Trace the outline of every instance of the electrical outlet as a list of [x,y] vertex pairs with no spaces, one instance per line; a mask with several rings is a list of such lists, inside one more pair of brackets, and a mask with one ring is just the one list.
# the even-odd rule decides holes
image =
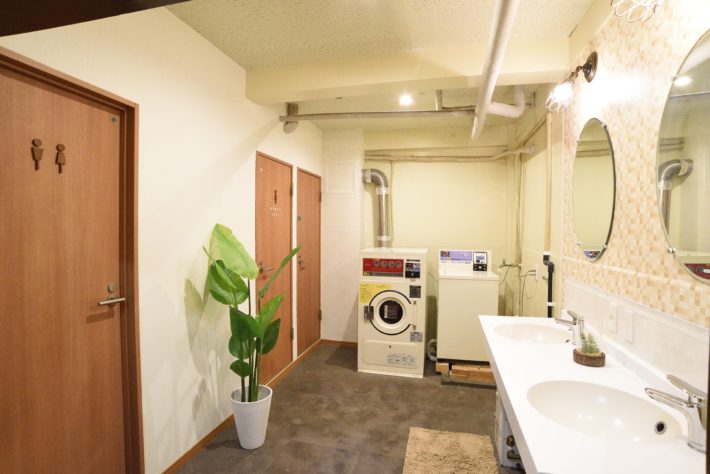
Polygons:
[[538,281],[543,278],[543,273],[544,265],[542,264],[535,264],[535,280]]
[[634,313],[631,309],[623,308],[621,315],[621,326],[622,334],[625,340],[630,343],[633,343],[634,337]]
[[604,326],[605,330],[613,333],[617,333],[618,329],[618,305],[614,302],[608,302],[608,308]]

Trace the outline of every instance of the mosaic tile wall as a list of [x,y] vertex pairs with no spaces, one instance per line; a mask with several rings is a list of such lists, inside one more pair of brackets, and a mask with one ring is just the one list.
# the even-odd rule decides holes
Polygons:
[[[599,61],[596,78],[589,84],[581,77],[577,80],[574,100],[564,116],[564,181],[563,276],[600,288],[705,327],[710,327],[710,286],[697,281],[684,271],[670,254],[658,214],[655,183],[658,130],[672,79],[695,42],[710,28],[710,3],[706,0],[684,0],[665,3],[647,23],[629,23],[612,15],[593,38],[587,48],[577,59],[576,64],[582,64],[591,51],[598,51]],[[576,247],[571,205],[572,165],[576,148],[576,140],[587,120],[595,116],[607,124],[615,153],[617,180],[616,203],[613,227],[607,251],[596,263],[588,262]]]

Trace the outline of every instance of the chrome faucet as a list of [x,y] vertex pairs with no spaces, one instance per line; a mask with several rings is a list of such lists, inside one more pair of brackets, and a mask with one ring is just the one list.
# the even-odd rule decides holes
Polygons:
[[566,320],[568,319],[556,318],[554,319],[556,323],[562,324],[570,327],[572,331],[572,344],[577,347],[579,339],[579,334],[584,331],[584,318],[576,312],[569,310],[565,310],[572,319],[572,321]]
[[688,445],[695,450],[706,453],[707,405],[707,393],[695,388],[686,382],[673,375],[667,375],[667,380],[688,395],[688,399],[686,400],[653,388],[645,388],[646,393],[653,399],[681,411],[687,419],[688,425]]

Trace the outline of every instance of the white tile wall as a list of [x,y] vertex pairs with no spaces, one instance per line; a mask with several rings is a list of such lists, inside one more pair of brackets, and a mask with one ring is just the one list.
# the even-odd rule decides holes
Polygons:
[[357,342],[357,299],[359,271],[359,254],[361,243],[361,173],[363,161],[363,136],[361,130],[329,130],[323,132],[322,154],[325,171],[325,182],[322,209],[322,281],[321,285],[323,317],[321,324],[321,337],[324,339]]
[[708,329],[666,313],[649,308],[629,299],[614,294],[600,288],[585,284],[566,277],[564,284],[565,288],[563,308],[575,311],[585,318],[585,324],[601,336],[601,349],[655,385],[659,384],[658,378],[662,378],[666,374],[673,374],[702,390],[706,390],[708,381],[708,365],[709,333]]

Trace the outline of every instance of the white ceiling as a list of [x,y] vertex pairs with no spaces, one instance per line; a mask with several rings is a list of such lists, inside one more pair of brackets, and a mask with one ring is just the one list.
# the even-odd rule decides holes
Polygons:
[[[367,57],[424,48],[467,46],[487,42],[495,7],[495,0],[227,0],[195,0],[168,7],[171,11],[246,69],[276,66],[319,60]],[[513,29],[512,38],[534,40],[567,38],[593,0],[522,0]]]
[[[474,47],[484,57],[497,0],[194,0],[168,7],[172,12],[224,52],[248,71],[284,71],[275,77],[289,77],[288,66],[318,61],[335,61],[373,58],[371,69],[378,70],[374,58],[390,54],[406,54],[411,51],[441,51],[445,48]],[[511,39],[524,41],[555,40],[565,41],[588,9],[593,0],[522,0],[516,18]],[[414,103],[407,107],[399,106],[397,94],[341,97],[322,89],[321,99],[298,102],[301,114],[336,112],[409,110],[432,110],[434,106],[434,90],[413,93]],[[465,117],[332,120],[314,122],[319,128],[341,128],[358,127],[367,130],[385,130],[445,127],[469,127],[473,119]],[[475,104],[476,88],[444,90],[444,106],[450,107]],[[498,87],[493,100],[510,102],[509,88]],[[490,117],[489,125],[509,123],[510,119]],[[539,61],[528,60],[534,70]]]

